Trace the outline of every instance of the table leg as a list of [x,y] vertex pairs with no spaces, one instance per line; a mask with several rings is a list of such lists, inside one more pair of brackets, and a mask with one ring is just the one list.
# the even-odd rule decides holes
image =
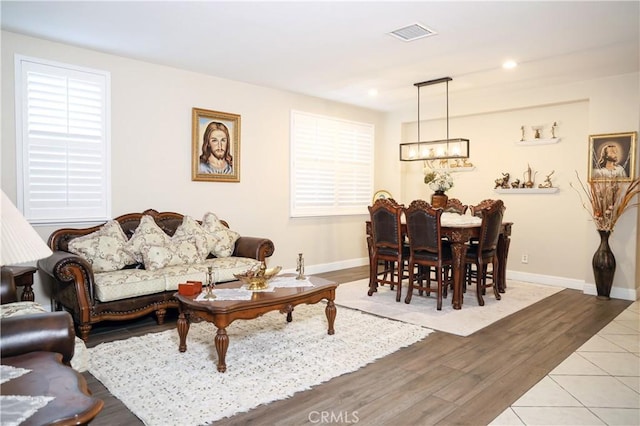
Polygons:
[[329,335],[333,335],[335,333],[334,326],[335,319],[336,315],[336,308],[333,300],[328,300],[325,311],[328,323],[328,333]]
[[226,372],[226,354],[228,346],[229,339],[225,328],[218,328],[217,333],[215,337],[215,345],[218,357],[217,371],[221,372]]
[[463,298],[463,291],[465,267],[465,259],[467,250],[467,246],[462,242],[452,242],[453,262],[453,272],[454,285],[452,299],[453,308],[457,310],[461,309]]
[[180,341],[179,346],[179,351],[184,353],[187,349],[186,342],[186,338],[190,327],[190,323],[186,316],[184,312],[180,312],[177,322],[177,328],[179,336]]

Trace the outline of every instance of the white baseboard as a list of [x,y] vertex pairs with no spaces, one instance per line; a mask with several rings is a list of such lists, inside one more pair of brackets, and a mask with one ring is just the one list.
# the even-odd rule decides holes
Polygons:
[[507,279],[528,282],[552,286],[579,290],[583,291],[585,282],[582,280],[578,280],[569,278],[553,276],[516,271],[506,270]]
[[[594,283],[588,283],[583,280],[537,274],[507,270],[507,279],[529,282],[540,284],[580,290],[585,294],[592,295],[597,295],[596,287]],[[638,296],[636,289],[625,289],[613,287],[610,296],[612,298],[636,301]]]
[[[352,259],[341,261],[322,264],[312,265],[305,265],[305,273],[310,275],[344,269],[362,266],[370,264],[368,258],[358,258],[356,259]],[[291,269],[287,270],[283,270],[283,272],[292,273],[296,273],[295,269]]]
[[[584,294],[597,295],[595,284],[576,279],[523,272],[506,270],[507,279],[528,282],[583,291]],[[369,261],[368,258],[358,258],[330,263],[305,266],[305,274],[314,274],[367,265]],[[613,287],[610,295],[612,298],[635,301],[638,297],[637,289],[625,289]],[[286,270],[283,272],[295,273],[295,270]]]

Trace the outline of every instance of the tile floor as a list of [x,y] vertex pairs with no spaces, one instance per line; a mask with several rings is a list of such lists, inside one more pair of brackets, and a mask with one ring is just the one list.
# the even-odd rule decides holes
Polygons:
[[640,425],[640,302],[636,301],[576,351],[494,420],[490,425]]

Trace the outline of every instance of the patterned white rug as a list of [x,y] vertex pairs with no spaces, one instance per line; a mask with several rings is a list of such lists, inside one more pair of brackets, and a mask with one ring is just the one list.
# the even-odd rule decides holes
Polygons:
[[526,307],[562,290],[562,288],[508,280],[506,292],[501,294],[501,300],[496,300],[491,289],[484,298],[485,306],[479,306],[476,298],[475,287],[468,289],[464,296],[463,306],[461,310],[454,310],[451,305],[452,296],[450,291],[447,299],[443,299],[442,310],[436,311],[436,301],[434,292],[430,297],[420,296],[416,290],[409,305],[405,304],[404,299],[406,295],[406,281],[403,285],[401,302],[395,302],[395,290],[391,291],[388,285],[379,287],[378,292],[368,297],[368,279],[339,285],[336,294],[336,304],[412,324],[418,325],[445,332],[462,336],[467,336]]
[[300,305],[295,308],[292,323],[286,323],[286,316],[277,312],[272,312],[254,320],[233,322],[227,329],[230,343],[226,357],[227,371],[220,374],[216,368],[217,357],[213,342],[216,330],[214,325],[206,322],[192,324],[187,337],[187,351],[181,354],[178,350],[179,339],[176,329],[102,344],[90,349],[91,365],[89,372],[99,380],[138,417],[147,425],[198,425],[215,421],[269,402],[285,398],[346,373],[352,372],[378,359],[423,339],[433,331],[426,328],[387,319],[338,306],[334,335],[328,335],[324,303],[314,305]]

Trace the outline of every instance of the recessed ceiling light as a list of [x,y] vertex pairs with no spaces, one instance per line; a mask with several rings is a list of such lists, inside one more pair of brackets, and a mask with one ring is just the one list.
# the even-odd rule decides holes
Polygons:
[[506,69],[513,69],[517,67],[517,62],[516,62],[513,60],[506,60],[502,65],[503,68]]
[[378,94],[378,90],[374,88],[370,89],[369,88],[368,95],[371,97],[376,97]]

